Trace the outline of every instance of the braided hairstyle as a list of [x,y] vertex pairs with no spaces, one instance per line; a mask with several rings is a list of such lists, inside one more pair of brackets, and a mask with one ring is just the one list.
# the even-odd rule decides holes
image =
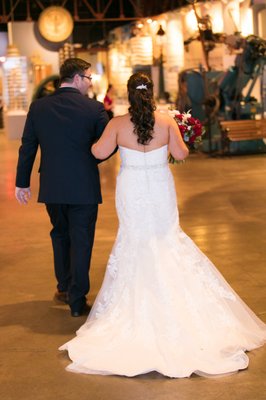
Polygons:
[[153,94],[153,83],[150,77],[143,73],[139,72],[132,75],[129,79],[127,84],[128,94],[128,98],[130,106],[129,109],[130,119],[134,126],[133,132],[137,135],[138,139],[137,140],[139,144],[145,145],[150,143],[153,138],[152,134],[154,130],[155,119],[154,112],[156,108],[154,99]]

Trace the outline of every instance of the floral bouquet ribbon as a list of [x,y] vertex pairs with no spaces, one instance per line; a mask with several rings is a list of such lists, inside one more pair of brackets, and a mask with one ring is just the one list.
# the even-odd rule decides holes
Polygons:
[[[185,143],[188,147],[190,149],[196,150],[198,146],[202,140],[202,135],[206,132],[202,124],[199,119],[193,118],[190,112],[191,110],[182,113],[177,110],[169,110],[169,115],[172,116],[178,125],[181,135]],[[175,163],[176,161],[170,154],[169,159],[169,163]]]

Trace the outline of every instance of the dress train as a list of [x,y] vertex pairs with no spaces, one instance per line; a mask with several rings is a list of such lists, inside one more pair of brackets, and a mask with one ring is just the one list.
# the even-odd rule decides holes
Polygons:
[[108,375],[113,374],[131,376],[156,371],[166,376],[175,378],[188,377],[193,373],[206,376],[230,373],[247,368],[249,360],[245,352],[262,346],[266,339],[266,326],[248,307],[232,289],[212,263],[180,228],[174,183],[167,161],[168,150],[167,146],[145,153],[125,148],[120,146],[122,165],[117,179],[116,196],[116,203],[119,220],[118,234],[109,259],[103,283],[87,321],[77,332],[77,336],[59,348],[67,351],[72,362],[67,368],[71,372]]

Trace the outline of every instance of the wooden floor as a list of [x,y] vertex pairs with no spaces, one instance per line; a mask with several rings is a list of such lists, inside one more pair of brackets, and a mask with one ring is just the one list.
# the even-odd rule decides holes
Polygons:
[[[56,305],[52,300],[55,289],[55,280],[53,275],[52,254],[49,235],[50,225],[43,205],[36,203],[38,185],[37,162],[35,166],[32,181],[33,198],[29,206],[20,206],[14,199],[14,180],[19,141],[8,141],[2,131],[0,135],[0,212],[1,220],[0,243],[0,326],[1,337],[0,344],[0,399],[5,400],[147,400],[266,400],[265,374],[266,358],[266,346],[250,353],[250,365],[248,369],[233,375],[209,379],[193,376],[188,379],[169,379],[154,373],[133,378],[78,375],[66,372],[64,368],[68,363],[66,355],[58,352],[58,347],[72,337],[86,317],[72,318],[67,307]],[[211,158],[206,155],[192,155],[185,164],[172,166],[178,194],[181,223],[183,229],[213,261],[221,272],[246,303],[266,322],[266,295],[265,291],[266,271],[266,155],[260,155],[225,158]],[[108,256],[116,234],[117,222],[114,204],[115,179],[119,166],[119,155],[101,165],[101,173],[104,203],[100,208],[91,272],[92,289],[88,299],[92,302],[99,290]]]

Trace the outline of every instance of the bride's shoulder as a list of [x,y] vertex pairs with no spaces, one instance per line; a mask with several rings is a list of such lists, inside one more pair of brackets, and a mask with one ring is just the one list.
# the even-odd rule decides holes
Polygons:
[[171,123],[171,118],[167,112],[155,111],[155,119],[157,123],[167,124]]
[[128,113],[127,114],[121,115],[115,117],[110,120],[111,121],[116,124],[118,125],[123,124],[128,121],[130,121],[130,117]]

